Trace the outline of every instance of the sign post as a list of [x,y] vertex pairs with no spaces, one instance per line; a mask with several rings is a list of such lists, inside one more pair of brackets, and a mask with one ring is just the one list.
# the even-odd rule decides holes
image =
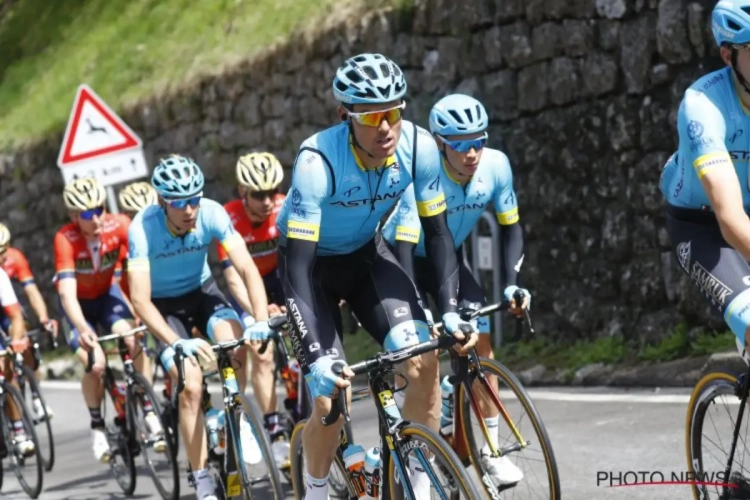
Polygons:
[[119,116],[85,83],[78,88],[57,162],[66,184],[78,178],[93,177],[100,181],[107,189],[109,211],[114,214],[119,212],[113,185],[147,176],[148,172],[141,140]]

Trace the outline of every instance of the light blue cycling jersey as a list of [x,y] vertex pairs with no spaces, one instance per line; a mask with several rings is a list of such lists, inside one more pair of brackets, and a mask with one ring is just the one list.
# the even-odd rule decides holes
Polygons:
[[750,210],[750,185],[748,181],[748,170],[750,166],[750,112],[743,105],[736,92],[731,68],[727,67],[708,74],[694,82],[686,91],[678,111],[677,122],[679,145],[677,152],[670,157],[663,169],[660,182],[660,188],[667,202],[674,206],[695,209],[710,209],[710,201],[699,180],[710,170],[719,167],[734,168],[742,186],[743,204],[746,211]]
[[[456,250],[462,245],[489,204],[493,203],[498,222],[502,225],[515,224],[519,219],[516,196],[513,187],[513,179],[510,164],[506,155],[500,151],[488,148],[484,148],[480,162],[471,180],[465,187],[451,177],[445,167],[440,169],[440,177],[447,203],[447,221]],[[397,207],[390,216],[383,227],[384,237],[392,244],[397,240],[417,243],[415,255],[425,257],[424,237],[416,207],[413,190],[408,188]]]
[[235,230],[229,216],[221,204],[206,198],[202,198],[195,228],[182,237],[172,234],[166,224],[166,215],[163,208],[156,205],[148,206],[137,214],[130,225],[128,233],[129,244],[128,261],[128,271],[139,269],[150,269],[151,289],[152,298],[171,298],[178,297],[200,288],[212,275],[207,262],[207,254],[212,241],[219,241],[227,251],[236,245],[244,245],[243,240]]
[[401,124],[401,135],[395,154],[379,169],[367,169],[362,166],[350,142],[349,126],[344,122],[314,135],[303,142],[295,162],[291,187],[277,219],[281,245],[285,245],[287,237],[317,242],[317,255],[338,255],[351,253],[364,245],[373,238],[381,219],[413,183],[418,214],[425,216],[437,215],[445,210],[445,198],[440,181],[440,162],[437,147],[429,132],[404,119]]

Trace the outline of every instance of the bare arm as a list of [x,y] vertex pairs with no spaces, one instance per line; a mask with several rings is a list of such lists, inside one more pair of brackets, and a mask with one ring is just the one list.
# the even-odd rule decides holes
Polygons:
[[750,261],[750,220],[744,210],[740,182],[727,154],[728,165],[724,167],[711,169],[702,176],[701,182],[715,212],[723,238],[747,260]]
[[151,300],[151,294],[150,271],[147,269],[129,269],[128,276],[131,298],[135,312],[141,320],[156,337],[163,342],[170,345],[180,338],[171,328]]
[[77,297],[77,280],[74,278],[62,278],[59,282],[58,287],[62,305],[65,314],[75,328],[80,332],[86,331],[90,329],[84,315]]
[[229,266],[223,269],[224,276],[230,291],[232,295],[240,306],[244,310],[254,317],[252,303],[248,294],[245,282],[235,269],[234,266]]
[[[250,308],[247,313],[252,313],[256,321],[262,321],[268,319],[268,305],[265,287],[261,276],[256,266],[245,245],[234,245],[226,251],[237,273],[242,280],[247,291]],[[246,306],[240,302],[243,308]],[[238,295],[234,295],[236,299]]]
[[49,320],[48,310],[40,292],[36,284],[28,284],[24,287],[24,291],[28,299],[30,304],[41,324],[46,324]]

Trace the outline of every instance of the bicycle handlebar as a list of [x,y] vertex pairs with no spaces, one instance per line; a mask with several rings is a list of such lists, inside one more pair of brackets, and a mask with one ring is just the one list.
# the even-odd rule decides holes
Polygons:
[[[147,330],[147,326],[140,326],[121,333],[114,333],[104,336],[95,338],[95,342],[99,343],[112,340],[118,340],[126,338]],[[90,373],[94,365],[95,349],[91,348],[87,354],[87,365],[85,369],[85,373]]]
[[280,314],[273,317],[268,320],[268,326],[272,331],[268,338],[264,340],[259,350],[259,354],[264,354],[267,349],[269,342],[279,338],[281,331],[287,329],[289,325],[288,317],[284,314]]

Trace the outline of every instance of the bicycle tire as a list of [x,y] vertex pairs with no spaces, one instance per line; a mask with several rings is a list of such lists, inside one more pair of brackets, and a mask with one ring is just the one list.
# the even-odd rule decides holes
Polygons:
[[[130,417],[127,413],[130,406],[126,401],[125,407],[126,411],[125,421],[120,424],[117,421],[117,417],[114,417],[111,424],[106,426],[105,430],[112,454],[109,463],[110,469],[116,481],[125,495],[130,497],[134,493],[136,486],[136,472],[134,456],[134,448],[133,444],[135,440],[130,422]],[[122,457],[124,467],[128,470],[126,474],[118,474],[116,470],[116,460],[118,456]],[[105,400],[109,398],[112,409],[116,407],[105,382]],[[108,366],[106,369],[105,378],[113,376]],[[115,440],[116,445],[112,451],[112,441]],[[102,405],[106,412],[106,403]],[[106,423],[106,413],[103,417]]]
[[[450,468],[454,479],[458,479],[457,484],[460,491],[449,498],[476,499],[483,498],[469,476],[461,461],[455,452],[438,433],[423,425],[411,421],[399,429],[399,434],[402,438],[401,442],[396,446],[400,448],[412,448],[416,446],[410,443],[415,441],[423,443],[425,448],[431,452],[436,458],[440,456],[444,465]],[[396,478],[395,462],[391,456],[388,468],[388,485],[383,485],[382,488],[388,487],[391,500],[401,500],[406,497]]]
[[151,402],[154,413],[157,417],[161,426],[164,431],[164,439],[166,447],[165,454],[169,457],[172,477],[174,487],[171,492],[166,489],[157,477],[150,460],[145,459],[155,485],[161,496],[164,500],[177,500],[180,495],[180,484],[178,463],[175,459],[176,453],[172,448],[172,442],[167,435],[168,430],[166,424],[163,419],[162,409],[153,389],[144,376],[139,373],[133,373],[131,377],[132,382],[129,386],[128,393],[128,403],[131,418],[135,416],[131,413],[137,411],[137,406],[132,403],[133,399],[131,399],[136,392],[137,386],[143,391],[143,395]]
[[[304,486],[305,482],[303,446],[302,433],[307,422],[307,419],[302,419],[294,428],[290,442],[290,450],[291,472],[293,493],[296,500],[304,500],[306,490]],[[353,494],[347,482],[343,484],[332,484],[330,474],[329,476],[329,498],[335,499],[357,500],[357,496]],[[343,478],[347,478],[345,466],[340,459],[339,454],[335,454],[332,466],[336,468]]]
[[[702,438],[701,430],[705,416],[706,409],[712,402],[714,398],[708,396],[725,394],[737,397],[735,390],[738,376],[722,370],[716,370],[705,375],[699,380],[692,391],[688,406],[686,420],[686,451],[689,474],[696,474],[696,466],[700,468],[699,474],[703,472],[703,464],[701,448]],[[694,499],[708,498],[708,490],[702,498],[697,484],[692,484],[691,489]],[[735,422],[735,426],[741,425],[741,422]],[[725,478],[725,482],[730,482],[729,478]],[[705,490],[706,486],[701,487]]]
[[[44,418],[43,423],[46,428],[49,442],[49,457],[43,457],[44,468],[46,472],[51,471],[54,465],[55,459],[55,455],[54,438],[51,424],[51,420],[47,412],[47,408],[46,401],[41,391],[39,383],[36,379],[33,371],[25,365],[22,365],[24,383],[28,382],[32,397],[38,398],[41,404],[44,414]],[[25,399],[25,389],[20,392]],[[36,420],[33,424],[37,425]]]
[[[283,500],[285,496],[282,488],[279,469],[273,456],[269,435],[266,431],[262,414],[259,407],[255,401],[243,394],[236,394],[235,399],[247,417],[267,465],[271,492],[275,500]],[[236,418],[230,413],[229,409],[225,409],[225,421],[230,430],[233,443],[233,449],[237,466],[243,483],[240,497],[229,497],[228,493],[226,498],[243,498],[248,500],[254,497],[248,489],[248,473],[241,455],[241,448],[239,428],[239,419],[242,415],[238,413]]]
[[[549,481],[550,500],[559,500],[561,496],[561,489],[558,468],[550,439],[539,413],[525,389],[515,375],[499,361],[488,358],[478,358],[485,375],[493,375],[504,382],[510,389],[524,408],[530,420],[535,431],[536,437],[541,446],[547,468],[547,477]],[[469,418],[462,418],[460,423],[471,455],[471,460],[485,492],[492,499],[503,490],[495,487],[481,466],[481,451],[471,425],[471,417],[472,409],[465,388],[461,385],[459,391],[459,400],[462,406],[460,414]],[[490,488],[494,486],[494,495]]]
[[[6,381],[4,388],[7,398],[13,399],[20,414],[28,437],[30,437],[35,446],[34,455],[36,459],[36,467],[37,483],[34,487],[30,486],[21,470],[21,466],[15,463],[13,469],[19,483],[24,491],[33,499],[38,498],[42,490],[43,484],[43,462],[36,432],[31,418],[28,412],[22,396],[20,390]],[[9,455],[14,454],[12,439],[9,428],[6,424],[3,432],[7,449]]]

